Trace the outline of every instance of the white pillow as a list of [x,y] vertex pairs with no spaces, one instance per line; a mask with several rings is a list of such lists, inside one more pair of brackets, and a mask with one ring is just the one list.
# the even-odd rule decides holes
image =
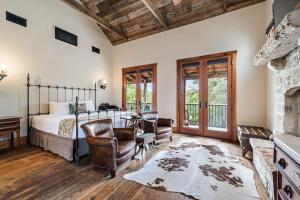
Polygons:
[[86,110],[89,111],[95,111],[95,109],[94,104],[92,100],[87,100],[89,101],[83,101],[78,103],[85,103],[86,105]]
[[68,114],[70,113],[69,104],[71,102],[49,102],[49,113],[52,114]]

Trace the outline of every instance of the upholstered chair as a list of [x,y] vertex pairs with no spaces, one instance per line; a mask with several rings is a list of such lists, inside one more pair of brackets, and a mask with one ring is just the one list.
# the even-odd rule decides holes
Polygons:
[[158,112],[145,112],[140,114],[143,120],[142,125],[144,133],[154,133],[156,137],[156,140],[160,140],[162,139],[169,138],[171,142],[172,140],[172,126],[173,120],[171,119],[163,118],[159,118],[158,116]]
[[135,129],[131,128],[112,128],[112,119],[103,119],[105,120],[100,120],[88,122],[82,125],[81,126],[86,136],[87,142],[89,145],[92,157],[92,160],[94,167],[106,168],[106,169],[110,170],[110,174],[113,179],[115,176],[117,167],[122,164],[129,160],[134,158],[135,153],[136,141],[136,133]]

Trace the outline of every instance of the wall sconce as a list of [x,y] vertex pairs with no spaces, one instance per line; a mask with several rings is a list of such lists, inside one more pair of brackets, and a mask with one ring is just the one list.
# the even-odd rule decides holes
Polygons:
[[4,79],[7,75],[7,69],[6,65],[2,64],[0,64],[0,81]]
[[105,89],[107,88],[107,84],[106,80],[99,80],[98,83],[100,87],[100,89],[106,90]]

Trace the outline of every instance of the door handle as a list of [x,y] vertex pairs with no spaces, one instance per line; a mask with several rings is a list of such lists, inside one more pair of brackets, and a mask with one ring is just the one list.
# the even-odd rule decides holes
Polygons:
[[205,108],[208,108],[208,102],[206,100],[205,104]]
[[279,166],[283,168],[281,169],[285,169],[286,167],[286,163],[284,158],[280,158],[278,162]]
[[289,198],[292,198],[293,194],[293,192],[291,186],[287,185],[283,188],[283,190]]
[[200,100],[199,104],[199,108],[202,108],[202,102]]

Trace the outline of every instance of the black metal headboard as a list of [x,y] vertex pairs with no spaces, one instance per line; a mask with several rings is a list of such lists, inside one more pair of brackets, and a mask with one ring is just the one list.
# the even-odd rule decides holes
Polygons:
[[[48,108],[48,112],[45,113],[41,112],[41,90],[46,90],[48,98],[47,99],[49,105],[50,99],[50,90],[52,89],[56,90],[56,100],[59,101],[59,95],[60,95],[59,91],[62,90],[64,91],[63,96],[64,102],[67,102],[67,91],[71,91],[71,96],[73,102],[76,92],[78,96],[76,96],[77,100],[80,95],[80,92],[83,92],[83,99],[85,102],[86,98],[86,94],[88,94],[90,100],[93,92],[94,93],[95,109],[96,111],[97,103],[97,92],[96,83],[94,84],[94,88],[88,88],[72,87],[60,86],[56,85],[56,86],[51,85],[31,84],[30,81],[30,75],[28,72],[27,79],[27,142],[30,143],[30,139],[29,135],[30,131],[30,117],[33,116],[38,115],[49,114],[49,110]],[[37,93],[38,93],[37,99],[38,97],[38,112],[35,112],[31,113],[30,106],[30,89],[32,88],[36,88],[38,89]]]

